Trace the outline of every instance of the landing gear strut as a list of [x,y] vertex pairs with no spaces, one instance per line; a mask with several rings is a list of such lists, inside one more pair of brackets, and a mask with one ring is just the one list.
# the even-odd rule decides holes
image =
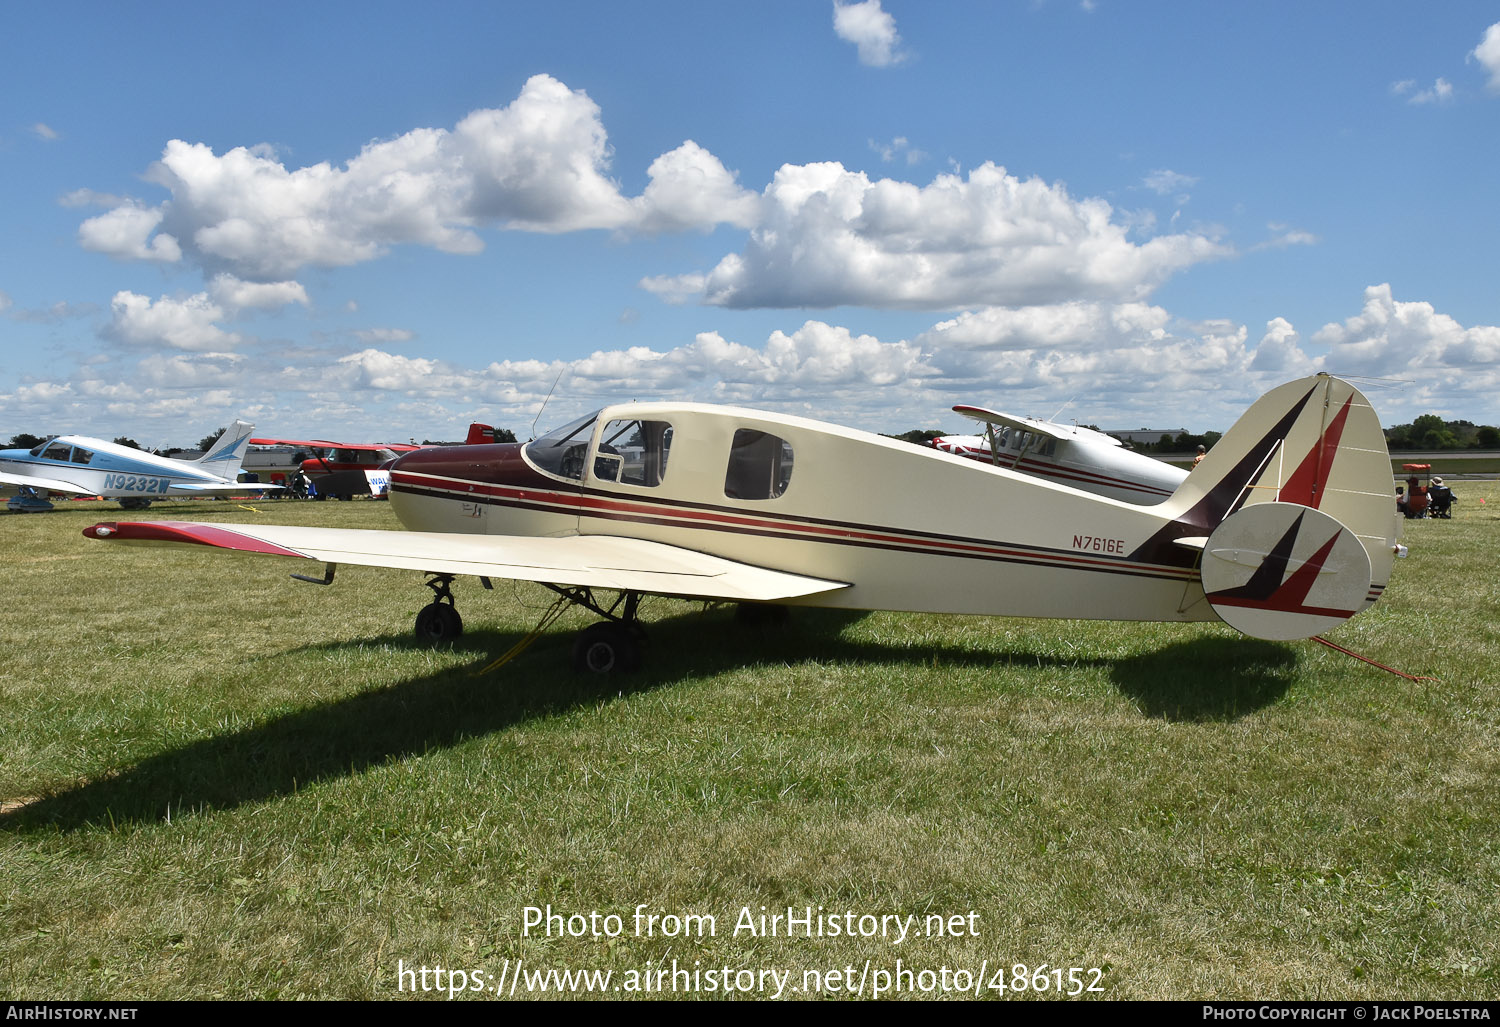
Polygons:
[[445,574],[431,574],[424,584],[434,591],[434,600],[420,610],[415,620],[415,632],[418,640],[431,644],[438,644],[454,641],[462,635],[463,629],[462,619],[455,607],[451,589],[454,576]]
[[[535,631],[486,670],[507,662],[533,641],[550,622],[572,605],[582,606],[605,619],[581,631],[573,646],[573,664],[577,671],[598,674],[626,673],[639,670],[647,637],[637,618],[640,596],[637,592],[621,592],[608,607],[586,587],[542,584],[561,598]],[[454,575],[432,572],[424,584],[434,592],[434,599],[418,612],[414,631],[420,641],[433,644],[456,641],[464,629],[451,590]],[[488,578],[480,578],[486,588],[491,587]]]

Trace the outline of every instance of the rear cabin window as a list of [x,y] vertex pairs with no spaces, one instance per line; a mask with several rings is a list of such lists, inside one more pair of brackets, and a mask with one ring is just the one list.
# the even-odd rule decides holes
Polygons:
[[637,486],[654,487],[660,485],[665,475],[673,432],[671,424],[665,421],[639,420],[612,420],[605,425],[595,457],[593,474],[596,479]]
[[735,432],[730,452],[724,490],[726,497],[747,500],[765,500],[779,498],[787,489],[793,469],[793,451],[789,443],[778,437],[758,430],[740,429]]

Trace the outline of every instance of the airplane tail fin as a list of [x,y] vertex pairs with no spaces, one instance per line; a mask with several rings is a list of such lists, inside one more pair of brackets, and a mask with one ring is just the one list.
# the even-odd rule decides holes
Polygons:
[[255,425],[237,419],[219,438],[211,448],[194,463],[213,473],[232,480],[238,475]]
[[1222,620],[1255,637],[1284,639],[1308,637],[1335,625],[1372,604],[1385,588],[1398,548],[1393,478],[1383,431],[1369,401],[1352,384],[1324,373],[1280,386],[1261,397],[1217,443],[1166,503],[1174,519],[1148,546],[1172,545],[1185,554],[1198,549],[1204,593]]

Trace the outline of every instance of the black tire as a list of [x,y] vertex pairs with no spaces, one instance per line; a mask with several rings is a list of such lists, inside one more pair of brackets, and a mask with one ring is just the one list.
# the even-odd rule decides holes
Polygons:
[[575,671],[599,674],[628,673],[639,669],[641,661],[641,644],[634,632],[626,625],[611,620],[592,625],[580,633],[575,642],[573,653]]
[[430,644],[437,644],[456,641],[463,633],[462,620],[457,610],[451,605],[439,602],[433,602],[422,608],[418,613],[415,624],[415,633],[418,640]]
[[125,497],[118,501],[121,508],[125,510],[146,510],[150,505],[151,499],[142,497]]

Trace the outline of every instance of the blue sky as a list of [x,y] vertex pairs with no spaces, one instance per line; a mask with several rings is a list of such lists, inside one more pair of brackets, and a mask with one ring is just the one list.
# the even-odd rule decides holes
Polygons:
[[268,434],[371,440],[460,437],[473,418],[525,433],[556,382],[539,429],[611,400],[670,398],[746,403],[887,431],[962,425],[955,402],[1125,427],[1223,428],[1264,388],[1317,369],[1378,380],[1368,390],[1387,425],[1427,412],[1500,423],[1500,292],[1494,251],[1500,218],[1500,3],[1481,3],[942,2],[790,0],[596,3],[9,4],[0,33],[0,435],[71,431],[180,444],[243,415]]

